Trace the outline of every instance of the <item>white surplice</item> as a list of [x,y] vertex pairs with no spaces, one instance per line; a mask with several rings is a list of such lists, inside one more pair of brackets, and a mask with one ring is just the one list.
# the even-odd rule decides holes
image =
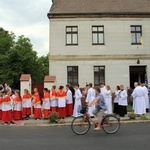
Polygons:
[[112,114],[112,98],[111,91],[109,90],[105,90],[104,93],[104,97],[107,108],[106,114]]
[[75,117],[81,116],[81,115],[78,111],[79,106],[82,106],[81,101],[81,99],[82,95],[80,90],[78,89],[76,90],[75,91],[75,102],[74,106],[73,115]]
[[144,95],[144,91],[142,87],[141,86],[137,86],[134,90],[132,94],[133,100],[133,109],[135,114],[141,115],[146,113],[146,107]]
[[[91,87],[88,91],[87,95],[86,100],[87,103],[91,103],[95,98],[95,90],[92,88]],[[88,112],[90,116],[94,116],[93,112],[95,108],[95,105],[94,105],[90,107],[89,106]]]
[[143,85],[144,95],[146,107],[147,110],[149,107],[149,102],[148,89],[144,86]]

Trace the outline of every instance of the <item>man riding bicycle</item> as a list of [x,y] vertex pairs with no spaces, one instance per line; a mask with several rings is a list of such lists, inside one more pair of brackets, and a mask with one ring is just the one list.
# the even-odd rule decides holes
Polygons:
[[87,105],[90,107],[96,104],[95,109],[93,112],[94,115],[98,115],[98,119],[99,121],[97,127],[93,130],[96,131],[101,130],[101,122],[105,111],[107,110],[105,101],[103,96],[100,92],[100,88],[98,87],[96,87],[95,90],[96,98],[90,103]]

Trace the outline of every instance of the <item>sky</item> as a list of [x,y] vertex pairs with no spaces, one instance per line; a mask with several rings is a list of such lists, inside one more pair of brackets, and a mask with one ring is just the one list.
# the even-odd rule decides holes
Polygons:
[[17,36],[23,35],[31,40],[31,44],[33,45],[33,50],[37,51],[38,55],[38,56],[47,55],[49,51],[49,19],[47,18],[47,14],[49,11],[52,3],[51,0],[0,0],[0,27],[1,27],[8,31],[11,31]]

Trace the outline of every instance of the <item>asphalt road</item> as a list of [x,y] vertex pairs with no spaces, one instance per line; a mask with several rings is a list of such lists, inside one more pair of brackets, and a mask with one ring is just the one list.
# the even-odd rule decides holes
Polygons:
[[72,129],[68,126],[64,127],[65,126],[53,127],[29,127],[25,126],[17,127],[19,126],[14,127],[8,126],[0,126],[0,150],[149,150],[150,148],[150,123],[140,123],[136,124],[122,124],[120,129],[119,132],[113,135],[109,135],[102,131],[94,131],[91,129],[86,135],[82,136],[75,135],[71,130]]

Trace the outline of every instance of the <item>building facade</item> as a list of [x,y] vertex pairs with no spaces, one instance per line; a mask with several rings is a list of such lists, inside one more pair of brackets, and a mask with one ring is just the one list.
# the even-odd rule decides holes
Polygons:
[[92,82],[96,87],[101,83],[109,84],[114,90],[117,85],[123,84],[126,87],[133,87],[133,82],[145,82],[150,81],[150,2],[146,0],[125,0],[127,1],[119,0],[58,0],[54,0],[48,16],[50,20],[50,54],[49,58],[50,62],[50,67],[49,72],[50,76],[56,76],[56,85],[64,85],[68,83],[74,84],[79,83],[81,87],[84,87],[86,83]]

